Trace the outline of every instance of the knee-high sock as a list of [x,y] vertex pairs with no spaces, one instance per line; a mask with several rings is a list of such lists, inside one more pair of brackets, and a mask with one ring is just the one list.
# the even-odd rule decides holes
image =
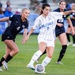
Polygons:
[[73,44],[75,44],[75,35],[71,36],[73,37]]
[[66,33],[68,42],[70,42],[70,34],[68,33]]
[[5,61],[8,63],[13,57],[9,54]]
[[36,53],[35,52],[30,61],[30,65],[31,63],[33,65],[35,61],[39,58],[42,53],[39,49]]
[[44,67],[48,65],[51,60],[52,59],[46,56],[44,60],[43,59],[42,64]]
[[2,56],[0,63],[0,68],[2,66],[2,62],[6,59],[3,57]]
[[65,53],[67,48],[67,45],[62,45],[62,48],[60,52],[58,60],[57,59],[58,62],[61,61],[64,56]]

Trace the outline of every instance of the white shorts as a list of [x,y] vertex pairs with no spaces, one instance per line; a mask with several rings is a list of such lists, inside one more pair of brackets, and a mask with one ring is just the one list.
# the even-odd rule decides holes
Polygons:
[[55,47],[55,45],[54,40],[49,40],[42,38],[38,37],[38,43],[43,42],[45,42],[47,44],[47,48],[49,46]]

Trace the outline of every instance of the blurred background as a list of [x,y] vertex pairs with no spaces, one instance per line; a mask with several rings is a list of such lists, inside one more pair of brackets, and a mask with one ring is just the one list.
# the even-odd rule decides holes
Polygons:
[[[29,22],[29,26],[28,33],[33,24],[35,20],[38,16],[40,14],[41,6],[43,3],[49,3],[51,7],[51,11],[52,11],[58,7],[58,2],[61,0],[0,0],[0,18],[5,17],[12,16],[14,14],[20,14],[23,7],[24,8],[29,8],[31,12],[28,18]],[[10,21],[8,22],[0,22],[0,34],[2,34],[7,26],[10,25]],[[71,3],[75,2],[75,0],[66,0],[67,3]],[[39,29],[38,29],[33,32],[35,33],[39,33]],[[23,31],[19,32],[22,33],[23,33]]]

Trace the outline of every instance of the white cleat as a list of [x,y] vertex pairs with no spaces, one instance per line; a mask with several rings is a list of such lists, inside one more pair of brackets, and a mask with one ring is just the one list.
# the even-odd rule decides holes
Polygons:
[[27,68],[29,68],[33,70],[35,70],[35,67],[33,65],[29,64],[28,63]]
[[59,61],[60,62],[56,62],[56,64],[64,65],[63,64],[63,63]]
[[75,47],[75,44],[72,44],[73,47]]
[[67,45],[68,46],[72,44],[71,42],[68,42]]
[[0,67],[0,71],[3,71],[2,68],[3,67]]
[[4,60],[3,62],[3,68],[6,70],[8,70],[8,65]]

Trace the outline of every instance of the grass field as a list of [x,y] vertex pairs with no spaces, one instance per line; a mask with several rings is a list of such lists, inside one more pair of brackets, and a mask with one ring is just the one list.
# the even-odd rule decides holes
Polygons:
[[[38,50],[37,37],[37,35],[31,35],[29,40],[28,40],[26,44],[22,45],[24,44],[21,43],[22,35],[18,35],[16,39],[16,44],[18,45],[19,49],[19,53],[8,63],[8,67],[9,67],[7,71],[3,69],[5,71],[1,72],[0,71],[0,75],[37,75],[33,72],[35,71],[29,70],[31,69],[26,68],[26,66],[29,62],[31,58],[35,51],[36,52]],[[65,65],[58,65],[57,66],[56,61],[57,60],[61,47],[60,43],[57,38],[56,44],[55,51],[52,59],[50,63],[46,68],[46,72],[48,72],[44,75],[75,75],[75,47],[69,46],[67,49],[65,56],[62,61],[64,64]],[[5,51],[5,44],[4,43],[0,41],[0,58],[4,55]],[[40,64],[42,60],[43,60],[45,56],[46,55],[42,56],[39,62]],[[42,75],[44,74],[39,74]],[[0,37],[1,39],[1,35]]]

